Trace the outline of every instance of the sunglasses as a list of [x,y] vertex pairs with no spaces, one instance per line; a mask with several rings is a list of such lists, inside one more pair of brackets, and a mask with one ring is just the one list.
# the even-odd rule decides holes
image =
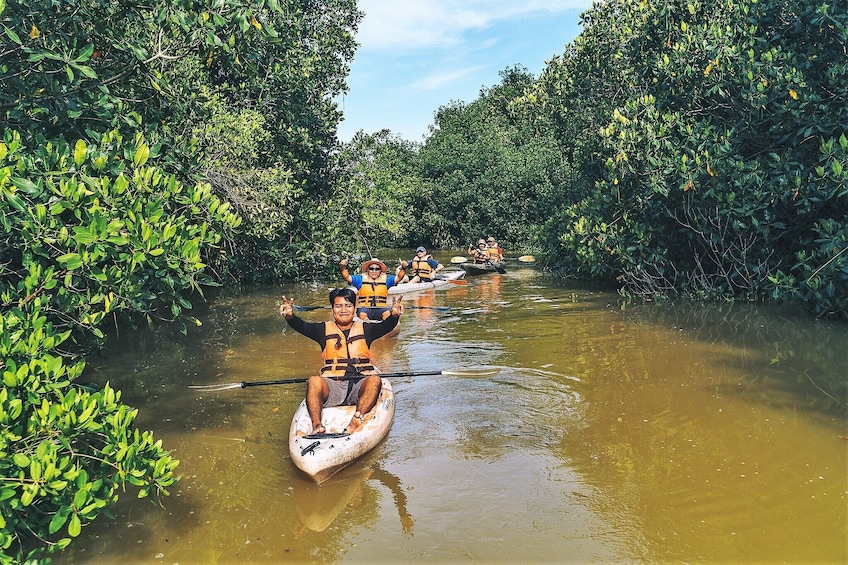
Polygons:
[[373,266],[368,268],[369,271],[380,271],[383,270],[379,267],[375,267]]

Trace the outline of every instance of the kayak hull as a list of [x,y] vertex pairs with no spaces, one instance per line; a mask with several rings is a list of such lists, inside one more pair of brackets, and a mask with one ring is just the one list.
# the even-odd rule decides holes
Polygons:
[[498,263],[492,263],[478,264],[467,262],[460,265],[460,268],[469,276],[479,275],[497,272],[497,269],[502,265]]
[[441,288],[452,285],[451,281],[461,280],[465,277],[466,272],[461,270],[459,271],[451,271],[437,274],[438,278],[432,281],[413,283],[404,283],[398,284],[390,288],[388,292],[390,295],[399,294],[405,294],[432,289]]
[[393,420],[395,409],[394,395],[391,382],[384,377],[380,394],[374,409],[366,415],[363,428],[352,434],[345,434],[344,430],[352,418],[355,411],[355,406],[343,406],[324,408],[322,415],[322,422],[326,429],[326,433],[319,436],[311,436],[312,429],[311,422],[304,399],[297,409],[292,419],[289,434],[289,451],[293,463],[316,483],[321,484],[349,465],[380,443],[389,431]]

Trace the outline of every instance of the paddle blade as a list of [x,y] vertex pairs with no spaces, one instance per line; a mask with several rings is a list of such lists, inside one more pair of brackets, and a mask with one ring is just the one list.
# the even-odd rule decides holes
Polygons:
[[243,388],[243,383],[230,383],[210,385],[189,385],[188,389],[189,388],[204,391],[210,392],[214,392],[234,389],[239,388]]
[[474,368],[450,370],[445,370],[441,372],[442,375],[447,376],[470,377],[488,377],[497,375],[500,371],[500,368],[494,367],[486,367],[484,368]]
[[521,262],[525,262],[530,263],[535,262],[535,257],[532,255],[523,255],[517,259]]
[[458,264],[467,262],[469,260],[465,257],[459,256],[455,256],[450,259],[451,264]]

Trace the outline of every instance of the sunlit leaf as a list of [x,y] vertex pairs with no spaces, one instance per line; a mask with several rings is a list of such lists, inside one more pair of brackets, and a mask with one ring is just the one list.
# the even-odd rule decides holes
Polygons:
[[82,139],[78,139],[76,143],[74,149],[74,161],[77,166],[81,166],[85,160],[87,149],[86,143]]

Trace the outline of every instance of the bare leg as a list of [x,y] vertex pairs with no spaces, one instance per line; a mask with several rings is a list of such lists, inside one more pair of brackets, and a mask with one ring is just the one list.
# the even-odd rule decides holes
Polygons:
[[322,423],[322,413],[323,405],[326,401],[329,395],[329,389],[323,377],[317,376],[310,376],[307,382],[306,404],[312,423],[312,433],[324,433],[326,430]]
[[[363,417],[373,409],[376,403],[381,390],[382,380],[378,375],[370,375],[364,379],[360,392],[356,408]],[[347,432],[352,433],[358,430],[364,425],[355,416],[347,426]]]

